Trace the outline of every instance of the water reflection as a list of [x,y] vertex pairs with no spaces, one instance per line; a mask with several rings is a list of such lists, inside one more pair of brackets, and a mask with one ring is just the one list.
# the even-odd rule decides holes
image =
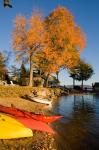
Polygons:
[[61,97],[59,101],[54,105],[53,111],[55,114],[59,114],[64,115],[64,118],[60,120],[60,122],[55,123],[54,126],[57,131],[59,135],[57,139],[57,145],[59,150],[92,150],[99,150],[99,144],[98,140],[99,136],[99,96],[87,95],[74,95],[70,96],[65,96]]

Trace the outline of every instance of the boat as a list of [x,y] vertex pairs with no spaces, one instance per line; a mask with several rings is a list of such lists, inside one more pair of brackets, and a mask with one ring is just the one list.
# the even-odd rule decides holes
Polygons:
[[43,122],[28,118],[24,117],[15,117],[17,116],[12,117],[12,116],[1,113],[0,114],[0,139],[11,139],[16,138],[31,137],[33,136],[33,131],[31,130],[36,130],[44,132],[47,132],[52,134],[56,134],[56,132],[49,126],[45,123],[43,123]]
[[63,117],[64,116],[58,115],[54,116],[50,116],[38,114],[34,114],[30,112],[22,110],[15,108],[8,107],[1,105],[0,106],[0,112],[6,113],[12,115],[12,116],[21,117],[30,118],[31,119],[32,118],[33,119],[47,123],[51,123]]
[[50,101],[50,100],[39,97],[32,97],[33,96],[29,97],[32,99],[31,100],[35,101],[35,102],[44,104],[49,105],[50,105],[51,107],[52,101]]
[[53,134],[56,134],[56,132],[47,124],[43,122],[35,120],[31,118],[19,117],[13,117],[25,126],[33,130],[36,130],[46,132]]
[[28,128],[20,122],[17,120],[13,118],[12,117],[5,114],[0,113],[0,139],[8,139],[19,138],[28,137],[32,137],[33,135],[33,134],[32,130]]
[[32,118],[36,120],[37,120],[47,123],[51,123],[63,117],[64,116],[58,115],[54,116],[56,115],[52,116],[40,115],[41,114],[36,115],[38,114],[34,115],[36,114],[32,114]]

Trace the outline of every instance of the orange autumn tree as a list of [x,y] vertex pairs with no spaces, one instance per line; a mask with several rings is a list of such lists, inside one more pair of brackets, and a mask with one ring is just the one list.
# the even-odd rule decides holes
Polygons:
[[34,63],[46,74],[47,78],[51,73],[55,73],[61,69],[59,68],[71,68],[77,65],[79,58],[80,60],[80,55],[81,49],[82,51],[85,46],[85,37],[79,26],[75,23],[73,15],[65,8],[61,7],[58,7],[47,17],[43,20],[42,20],[40,15],[38,14],[33,13],[30,19],[28,21],[25,17],[21,16],[17,16],[15,20],[15,27],[13,33],[13,48],[16,52],[17,54],[17,58],[28,58],[30,65],[30,84],[28,85],[32,86],[33,78],[33,67]]
[[29,20],[28,20],[23,16],[17,16],[15,20],[15,25],[12,38],[12,42],[13,48],[16,52],[17,55],[16,55],[18,59],[20,59],[27,58],[30,64],[30,79],[29,86],[32,86],[33,84],[33,57],[37,52],[42,50],[44,41],[44,28],[42,19],[40,15],[41,14],[35,13],[33,11],[33,13]]
[[52,68],[54,67],[53,71],[56,72],[60,69],[58,68],[71,68],[77,65],[78,61],[80,58],[80,54],[81,50],[83,50],[85,46],[85,36],[83,32],[82,32],[80,27],[75,23],[74,18],[74,17],[66,8],[62,7],[57,7],[48,17],[47,16],[45,20],[46,38],[46,42],[45,40],[46,46],[44,50],[45,55],[49,62],[50,62],[53,64]]
[[36,54],[33,58],[33,60],[37,69],[42,73],[43,73],[43,76],[41,76],[45,79],[44,86],[48,87],[46,86],[48,86],[48,82],[49,76],[53,73],[55,73],[58,69],[59,71],[58,65],[54,63],[55,62],[51,60],[51,61],[47,58],[44,51],[41,51],[37,53]]
[[81,30],[79,26],[75,23],[73,15],[65,8],[61,7],[57,7],[48,17],[45,18],[44,23],[46,32],[45,33],[45,41],[42,55],[41,53],[36,55],[36,61],[38,64],[39,68],[45,72],[47,80],[46,85],[47,87],[48,79],[49,75],[52,73],[57,73],[60,69],[61,68],[72,68],[76,66],[80,58],[80,54],[81,50],[85,47],[85,36],[83,32]]

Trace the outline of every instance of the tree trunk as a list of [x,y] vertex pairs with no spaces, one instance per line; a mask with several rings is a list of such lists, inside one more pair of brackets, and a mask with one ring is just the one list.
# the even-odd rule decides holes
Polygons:
[[39,74],[41,78],[41,69],[39,69],[40,73]]
[[56,73],[57,79],[58,80],[59,80],[58,76],[59,74],[58,70]]
[[82,80],[82,85],[81,86],[83,91],[83,78]]
[[49,73],[46,78],[45,85],[45,87],[48,87],[49,75]]
[[73,78],[73,88],[74,90],[75,82],[75,78]]
[[32,88],[33,84],[33,68],[32,59],[32,55],[30,55],[30,73],[29,86],[31,86]]

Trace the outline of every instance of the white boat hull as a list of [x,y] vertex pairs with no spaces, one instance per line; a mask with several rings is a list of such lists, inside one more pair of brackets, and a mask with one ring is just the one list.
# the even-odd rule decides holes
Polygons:
[[51,105],[51,101],[47,100],[49,99],[45,99],[38,97],[32,97],[32,100],[36,102],[48,105]]

